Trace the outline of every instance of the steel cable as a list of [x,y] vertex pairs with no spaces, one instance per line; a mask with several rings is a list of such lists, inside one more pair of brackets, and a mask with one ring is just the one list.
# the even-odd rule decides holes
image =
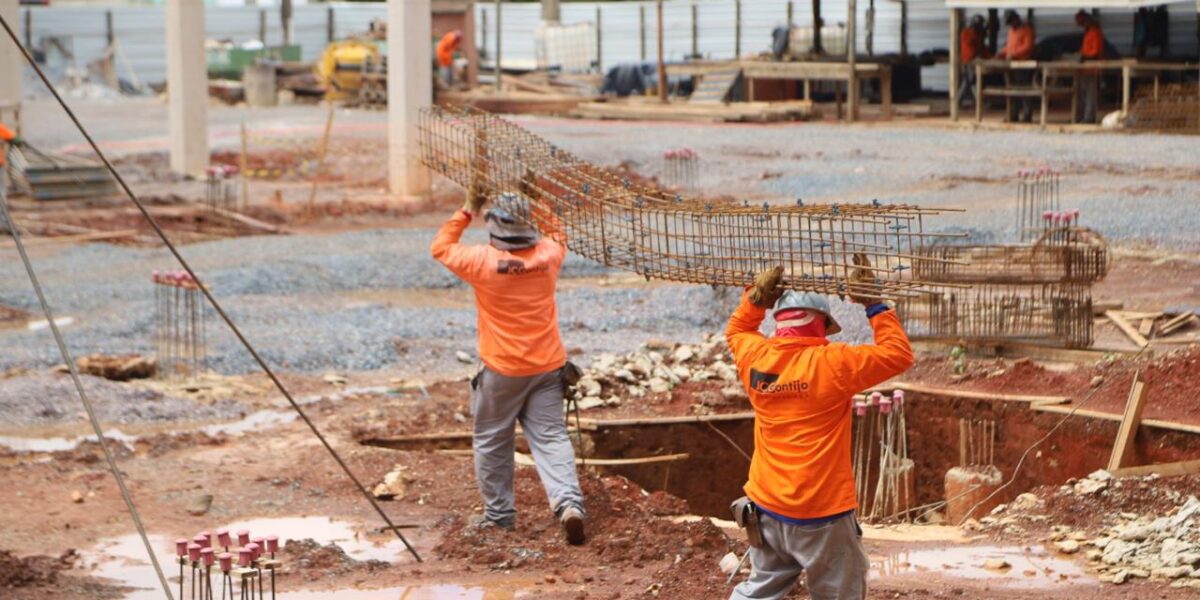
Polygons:
[[[374,509],[396,535],[417,562],[423,562],[421,557],[366,488],[314,424],[266,362],[254,348],[168,237],[165,232],[117,171],[67,104],[25,47],[20,42],[16,34],[4,17],[0,15],[0,23],[10,38],[98,157],[168,249],[196,284],[217,313],[284,397]],[[153,552],[150,559],[154,560]]]

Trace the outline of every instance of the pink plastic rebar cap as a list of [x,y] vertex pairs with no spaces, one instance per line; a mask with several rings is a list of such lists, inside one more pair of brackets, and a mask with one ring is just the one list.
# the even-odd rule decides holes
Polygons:
[[251,562],[252,558],[253,551],[248,547],[244,547],[239,549],[238,554],[238,565],[244,567],[249,566]]
[[865,416],[867,412],[867,406],[868,406],[866,402],[855,402],[855,411],[858,416]]
[[208,531],[201,531],[197,537],[201,537],[205,540],[203,546],[210,549],[213,545],[213,534]]
[[207,547],[207,539],[204,534],[198,534],[192,538],[192,542],[197,545],[201,548]]
[[221,529],[216,532],[218,543],[220,545],[223,547],[228,547],[231,543],[229,531],[225,529]]
[[869,397],[868,405],[879,405],[883,397],[880,392],[873,392]]
[[891,412],[893,401],[887,398],[881,398],[878,403],[881,413],[887,414]]
[[175,541],[176,551],[176,555],[181,557],[187,554],[187,547],[189,543],[188,539],[183,538],[179,538]]
[[244,546],[250,543],[250,534],[249,530],[241,530],[237,532],[237,542],[239,546]]
[[1047,211],[1044,211],[1042,216],[1043,220],[1050,221],[1053,219],[1053,215],[1054,215],[1053,211]]
[[200,558],[200,552],[202,548],[199,544],[191,543],[187,547],[187,552],[189,559],[193,562],[197,562]]
[[265,538],[266,544],[266,548],[267,552],[273,554],[277,552],[279,547],[279,540],[278,536],[268,536]]
[[260,543],[256,540],[247,545],[246,547],[252,550],[252,558],[256,560],[262,555],[263,547]]
[[903,390],[898,389],[893,391],[893,401],[898,407],[903,405],[905,395]]
[[203,564],[207,566],[212,566],[214,563],[214,552],[211,547],[207,547],[201,549],[200,553]]
[[220,567],[221,571],[228,573],[232,567],[232,560],[233,556],[229,553],[222,553],[219,557]]

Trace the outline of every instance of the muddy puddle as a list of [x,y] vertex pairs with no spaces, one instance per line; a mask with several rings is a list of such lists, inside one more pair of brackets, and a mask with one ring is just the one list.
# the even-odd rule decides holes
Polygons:
[[[238,420],[204,426],[199,430],[211,436],[225,435],[232,436],[261,431],[293,422],[299,417],[282,399],[278,408],[264,409],[250,413]],[[81,443],[95,440],[95,435],[39,437],[25,437],[0,435],[0,447],[18,453],[42,453],[72,450]],[[354,395],[369,394],[389,394],[392,388],[381,386],[348,388],[331,394],[320,394],[298,398],[297,403],[303,406],[325,399],[333,403]],[[131,449],[142,436],[127,434],[117,429],[105,430],[105,438],[124,444]],[[161,433],[176,433],[193,430],[188,427],[178,431],[167,430]],[[428,395],[422,387],[421,393]]]
[[[993,586],[1026,589],[1042,589],[1071,586],[1086,586],[1096,584],[1097,580],[1085,571],[1083,565],[1048,551],[1040,545],[1026,547],[985,545],[950,547],[922,547],[889,553],[885,556],[872,556],[872,579],[900,578],[914,576],[925,577],[934,576],[945,580],[954,579],[982,580]],[[997,569],[985,567],[989,560],[1001,560],[1008,564],[1008,568]]]
[[[281,548],[290,540],[312,539],[322,545],[334,543],[350,557],[358,561],[376,560],[394,563],[408,562],[409,558],[403,545],[395,536],[362,529],[352,523],[323,517],[290,517],[246,520],[220,524],[216,529],[227,529],[232,532],[249,529],[252,537],[275,535],[279,537]],[[125,600],[161,600],[161,587],[146,555],[142,541],[135,533],[102,541],[93,548],[83,553],[83,567],[89,575],[105,578],[132,589],[124,596]],[[340,600],[353,600],[439,598],[516,598],[516,588],[507,584],[503,587],[446,584],[387,588],[307,591],[287,588],[292,585],[286,577],[279,580],[278,598],[296,600],[336,597]],[[159,534],[152,534],[150,541],[174,591],[178,593],[179,567],[175,560],[173,538]],[[214,575],[213,586],[220,586],[220,578]]]

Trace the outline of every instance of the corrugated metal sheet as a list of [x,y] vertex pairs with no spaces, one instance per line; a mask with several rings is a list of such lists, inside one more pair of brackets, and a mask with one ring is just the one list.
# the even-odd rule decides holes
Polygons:
[[[22,9],[32,12],[32,36],[35,46],[43,35],[68,36],[80,65],[100,57],[105,45],[104,11],[113,10],[115,30],[128,59],[142,80],[152,82],[165,80],[164,26],[161,7],[119,7],[53,6]],[[645,34],[648,58],[655,58],[655,2],[626,2],[614,3],[574,2],[562,4],[563,22],[594,21],[597,5],[602,9],[602,65],[640,60],[639,7],[644,7],[646,18]],[[326,44],[327,8],[334,8],[337,35],[365,31],[372,19],[386,16],[386,4],[334,3],[296,6],[295,35],[306,61],[315,59]],[[268,15],[268,44],[278,44],[282,37],[277,9],[252,7],[209,7],[206,22],[209,37],[243,42],[257,37],[260,10]],[[733,57],[735,8],[733,0],[698,0],[699,53],[712,58]],[[944,0],[915,0],[909,3],[909,51],[915,53],[948,47],[949,12]],[[742,54],[767,51],[772,29],[786,22],[788,0],[744,0],[742,4]],[[503,57],[530,64],[534,60],[533,32],[540,20],[540,7],[536,2],[504,5]],[[669,60],[678,60],[691,52],[691,1],[674,1],[664,4],[665,51]],[[875,53],[897,52],[899,48],[900,4],[887,0],[876,0]],[[1190,4],[1170,6],[1173,54],[1197,55],[1196,13]],[[1101,10],[1101,20],[1110,41],[1125,54],[1132,50],[1132,10]],[[1077,31],[1070,9],[1046,9],[1035,14],[1039,37]],[[947,87],[947,70],[944,65],[924,69],[924,87],[943,92]],[[830,24],[846,21],[846,2],[826,2],[822,17]],[[811,26],[810,2],[801,0],[794,2],[794,23]],[[476,3],[477,16],[488,12],[488,28],[495,27],[494,4]],[[859,25],[863,28],[870,0],[859,0]],[[865,53],[865,32],[860,31],[857,47]],[[495,31],[488,31],[489,46],[495,43]],[[477,28],[477,44],[485,35]]]

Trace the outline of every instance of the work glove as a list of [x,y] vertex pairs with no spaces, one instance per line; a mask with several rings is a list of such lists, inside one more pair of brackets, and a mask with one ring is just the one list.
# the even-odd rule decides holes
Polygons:
[[770,269],[763,271],[756,277],[754,285],[749,294],[749,299],[753,305],[766,309],[772,309],[785,290],[780,286],[784,269],[781,265]]
[[474,215],[478,215],[481,211],[483,206],[487,200],[486,195],[480,193],[477,187],[473,185],[467,190],[463,210]]
[[11,145],[16,146],[21,146],[25,144],[25,140],[19,136],[15,136],[10,142]]
[[877,304],[883,301],[880,287],[872,270],[868,268],[872,265],[865,253],[855,253],[852,258],[853,262],[857,267],[851,273],[848,297],[854,302],[866,306]]

